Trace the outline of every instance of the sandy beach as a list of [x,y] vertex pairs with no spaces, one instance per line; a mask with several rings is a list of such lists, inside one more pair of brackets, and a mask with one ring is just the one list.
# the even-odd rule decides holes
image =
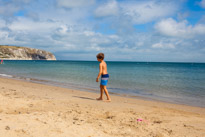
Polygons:
[[141,99],[135,99],[111,95],[112,99],[111,103],[100,101],[96,101],[95,98],[100,94],[62,88],[12,79],[0,78],[0,136],[3,137],[205,137],[205,108],[194,107],[190,106],[172,104],[156,101],[152,101]]

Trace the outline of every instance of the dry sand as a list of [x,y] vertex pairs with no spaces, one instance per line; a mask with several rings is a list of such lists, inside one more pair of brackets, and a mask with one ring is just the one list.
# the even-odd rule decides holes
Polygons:
[[[0,78],[0,137],[117,137],[194,137],[205,137],[205,108],[193,107],[189,106],[179,105],[147,100],[127,98],[111,95],[112,99],[110,103],[100,101],[96,101],[95,98],[99,96],[99,94],[62,88],[40,84],[4,78]],[[142,121],[138,121],[137,119],[142,119]]]

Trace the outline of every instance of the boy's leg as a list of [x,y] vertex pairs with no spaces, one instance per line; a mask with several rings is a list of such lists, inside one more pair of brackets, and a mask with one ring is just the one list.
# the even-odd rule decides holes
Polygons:
[[95,99],[99,100],[103,100],[103,91],[104,93],[103,89],[104,90],[102,85],[100,85],[100,93],[101,91],[100,96],[101,97]]
[[104,91],[107,97],[107,101],[111,101],[111,98],[110,97],[107,89],[106,86],[103,86]]

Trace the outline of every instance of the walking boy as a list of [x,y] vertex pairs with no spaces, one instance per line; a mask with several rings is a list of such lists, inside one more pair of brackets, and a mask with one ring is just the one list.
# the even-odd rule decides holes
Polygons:
[[103,100],[103,93],[104,91],[107,97],[107,100],[106,101],[110,102],[111,100],[110,96],[109,95],[108,91],[106,87],[108,82],[109,76],[108,72],[107,71],[107,65],[105,61],[102,59],[104,59],[104,55],[103,53],[99,53],[98,55],[97,53],[97,57],[96,55],[98,61],[100,62],[99,67],[99,73],[96,79],[96,82],[98,82],[101,75],[101,79],[100,88],[101,93],[99,98],[96,99],[99,100]]

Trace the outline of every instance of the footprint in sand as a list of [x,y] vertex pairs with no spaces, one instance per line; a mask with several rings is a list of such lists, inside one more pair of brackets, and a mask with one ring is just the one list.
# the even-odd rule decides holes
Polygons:
[[33,107],[34,105],[33,104],[29,104],[29,107]]
[[116,116],[111,115],[110,112],[106,111],[108,112],[105,112],[106,119],[112,119]]
[[6,125],[5,130],[10,130],[10,128],[11,127],[7,126]]
[[173,131],[168,129],[163,129],[167,132],[168,132],[169,136],[170,135],[174,132]]
[[16,91],[17,90],[11,89],[8,90],[12,91]]
[[157,121],[153,121],[153,123],[160,124],[163,122],[159,120],[155,120]]

